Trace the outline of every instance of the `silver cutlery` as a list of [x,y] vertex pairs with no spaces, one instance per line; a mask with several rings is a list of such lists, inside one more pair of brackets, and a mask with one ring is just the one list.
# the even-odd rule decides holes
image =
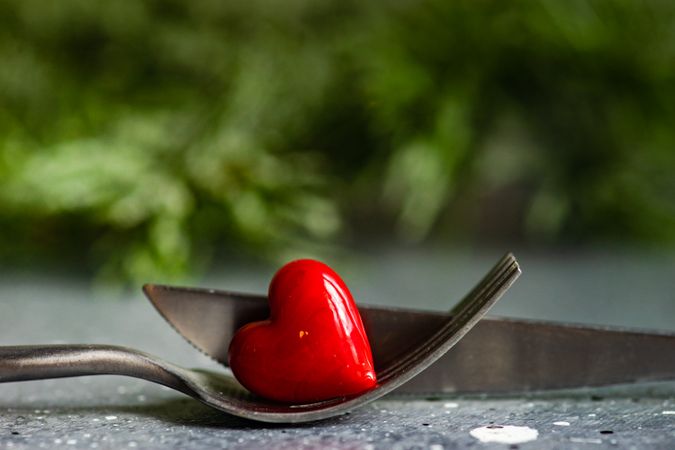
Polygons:
[[[447,314],[438,315],[412,312],[401,316],[386,309],[368,308],[362,309],[375,359],[378,383],[375,388],[356,396],[338,398],[311,404],[289,405],[270,402],[250,394],[228,373],[183,368],[137,350],[112,345],[60,345],[0,347],[0,382],[6,382],[105,374],[132,376],[164,385],[193,397],[212,407],[240,417],[267,422],[302,422],[318,420],[341,414],[377,399],[403,385],[435,362],[468,333],[520,275],[520,268],[512,254],[505,255],[473,290]],[[198,348],[225,364],[229,340],[238,327],[251,320],[265,316],[266,301],[263,297],[209,290],[146,285],[143,289],[160,313],[182,334]],[[417,334],[411,336],[411,324],[419,329]],[[414,322],[417,315],[421,318],[432,318],[424,322]]]

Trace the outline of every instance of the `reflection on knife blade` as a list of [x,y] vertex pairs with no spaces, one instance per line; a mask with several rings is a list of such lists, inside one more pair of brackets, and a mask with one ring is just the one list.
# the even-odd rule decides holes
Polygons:
[[[398,393],[429,395],[448,393],[504,393],[603,385],[642,381],[675,379],[675,335],[650,333],[600,327],[591,327],[512,319],[486,318],[480,322],[460,342],[433,365],[398,389]],[[196,347],[218,361],[227,364],[227,349],[232,336],[239,327],[249,322],[268,318],[267,297],[211,290],[154,285],[146,285],[144,291],[164,318],[184,337]],[[448,316],[442,313],[372,306],[358,306],[370,340],[376,366],[383,366],[392,358],[397,358],[430,336]]]

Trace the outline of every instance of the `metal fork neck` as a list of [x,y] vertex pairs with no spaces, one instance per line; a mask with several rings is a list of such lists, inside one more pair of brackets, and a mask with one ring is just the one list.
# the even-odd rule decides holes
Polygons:
[[161,384],[185,393],[193,392],[182,379],[174,373],[181,369],[142,352],[121,346],[105,345],[36,345],[0,347],[0,382],[22,381],[94,375],[120,375],[143,379]]

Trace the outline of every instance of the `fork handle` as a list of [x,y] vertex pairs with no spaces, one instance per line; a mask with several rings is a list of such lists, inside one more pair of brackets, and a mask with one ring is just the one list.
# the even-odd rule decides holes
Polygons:
[[9,382],[96,375],[122,375],[152,381],[186,393],[192,392],[184,381],[173,373],[181,369],[142,352],[127,347],[108,345],[42,345],[8,346],[0,347],[0,382]]

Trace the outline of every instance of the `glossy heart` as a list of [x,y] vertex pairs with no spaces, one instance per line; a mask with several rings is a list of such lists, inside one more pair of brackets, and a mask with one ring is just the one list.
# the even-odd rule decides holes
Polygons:
[[229,363],[236,378],[250,391],[268,399],[289,403],[307,403],[360,393],[375,386],[376,379],[370,346],[357,308],[347,286],[331,268],[321,262],[305,259],[288,263],[277,272],[269,286],[270,319],[248,324],[236,332],[229,349]]

